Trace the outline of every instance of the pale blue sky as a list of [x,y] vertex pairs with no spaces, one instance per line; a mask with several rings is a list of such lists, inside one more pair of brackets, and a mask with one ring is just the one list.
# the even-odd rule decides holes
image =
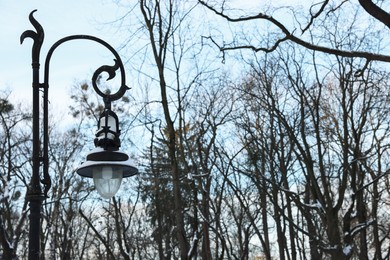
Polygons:
[[[27,38],[21,46],[20,41],[20,35],[26,30],[35,30],[27,18],[32,10],[37,9],[34,16],[41,24],[45,31],[45,38],[41,53],[41,83],[43,79],[43,64],[48,49],[59,39],[66,36],[76,34],[87,34],[99,37],[111,44],[116,49],[120,43],[115,41],[115,31],[110,29],[112,27],[103,25],[115,19],[121,10],[110,0],[71,0],[67,1],[61,0],[0,0],[0,23],[1,31],[0,42],[0,90],[7,89],[12,90],[12,99],[25,102],[31,102],[32,91],[31,84],[31,54],[32,40]],[[67,42],[54,52],[50,68],[50,91],[49,96],[54,107],[66,107],[70,100],[69,95],[69,87],[79,81],[90,78],[93,71],[102,65],[111,65],[112,57],[98,45],[89,41]]]

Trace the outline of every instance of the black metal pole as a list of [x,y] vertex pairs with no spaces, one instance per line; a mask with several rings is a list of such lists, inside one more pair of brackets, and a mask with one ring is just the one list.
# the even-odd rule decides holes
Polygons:
[[29,216],[29,247],[28,260],[39,260],[40,256],[40,243],[41,221],[41,212],[42,202],[44,199],[44,195],[42,191],[40,180],[40,167],[43,160],[41,156],[40,141],[40,90],[39,75],[40,63],[39,59],[40,55],[40,51],[44,37],[44,33],[43,29],[38,22],[34,19],[32,14],[36,11],[30,13],[29,19],[37,31],[35,32],[30,30],[23,33],[20,39],[22,44],[24,39],[29,37],[33,39],[32,58],[32,86],[33,90],[32,127],[32,174],[26,198],[28,200],[30,209]]
[[29,218],[30,222],[29,237],[29,260],[38,260],[40,253],[41,208],[43,199],[44,199],[40,182],[40,166],[41,162],[40,149],[40,141],[39,137],[40,133],[39,128],[40,123],[39,100],[39,63],[32,63],[33,71],[33,126],[32,124],[33,132],[33,149],[32,154],[33,158],[33,169],[32,176],[28,193],[27,198],[29,202],[30,210]]

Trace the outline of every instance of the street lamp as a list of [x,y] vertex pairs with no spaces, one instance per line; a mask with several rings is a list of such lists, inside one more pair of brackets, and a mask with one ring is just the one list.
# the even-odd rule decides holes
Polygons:
[[[34,10],[29,14],[29,19],[36,31],[28,30],[22,33],[20,39],[22,44],[25,38],[33,39],[32,54],[32,74],[33,102],[32,137],[33,141],[32,154],[32,174],[26,198],[29,202],[30,213],[29,218],[30,222],[29,231],[29,260],[40,259],[40,245],[41,213],[42,202],[46,197],[51,185],[51,180],[48,171],[49,167],[48,152],[49,141],[48,126],[48,110],[49,68],[50,60],[55,49],[63,43],[74,40],[89,40],[99,43],[111,51],[115,58],[113,66],[105,65],[98,68],[94,73],[92,79],[92,85],[97,94],[103,98],[104,104],[104,110],[98,121],[98,128],[94,142],[95,148],[87,156],[87,160],[75,171],[81,176],[93,178],[97,190],[102,197],[108,199],[115,195],[123,178],[132,176],[138,173],[138,169],[132,164],[128,155],[120,151],[119,126],[118,117],[111,109],[111,102],[120,99],[129,88],[125,84],[125,73],[123,64],[117,52],[106,42],[93,36],[85,35],[72,35],[59,40],[48,50],[44,65],[44,81],[40,84],[40,51],[44,38],[44,31],[42,27],[33,16]],[[119,68],[121,76],[121,86],[115,94],[105,94],[97,87],[97,81],[100,74],[106,72],[109,76],[108,80],[115,76]],[[40,110],[40,92],[44,92],[42,103],[43,109],[42,116]],[[43,120],[43,129],[41,129],[41,116]],[[43,137],[43,142],[41,142],[41,133]],[[45,187],[42,191],[41,183]]]
[[139,172],[132,164],[128,155],[119,151],[120,142],[119,137],[119,127],[117,115],[111,110],[106,108],[100,117],[98,124],[98,130],[96,134],[95,143],[96,148],[91,151],[87,156],[87,161],[85,162],[76,170],[79,175],[86,177],[93,178],[95,186],[98,192],[103,198],[108,199],[115,195],[119,188],[123,177],[129,177]]

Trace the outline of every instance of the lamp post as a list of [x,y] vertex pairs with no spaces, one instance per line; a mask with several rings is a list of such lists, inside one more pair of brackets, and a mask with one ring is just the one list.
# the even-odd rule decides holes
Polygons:
[[[74,35],[62,38],[52,45],[47,54],[44,65],[44,82],[40,83],[40,52],[44,37],[44,31],[42,27],[33,16],[34,10],[29,14],[29,19],[36,31],[30,30],[23,32],[20,38],[22,44],[26,38],[32,38],[33,42],[32,51],[32,76],[33,102],[32,137],[33,141],[32,154],[32,174],[26,198],[29,203],[29,221],[29,260],[40,259],[41,211],[42,203],[51,187],[51,180],[48,171],[49,167],[48,152],[49,138],[48,129],[48,105],[49,71],[50,60],[55,49],[63,43],[74,40],[88,40],[99,43],[111,51],[115,58],[113,66],[103,65],[96,70],[92,78],[92,85],[97,94],[101,96],[104,102],[104,110],[98,122],[98,128],[94,142],[96,148],[88,154],[87,159],[76,171],[80,176],[93,178],[97,190],[103,198],[111,198],[119,188],[122,178],[132,176],[138,173],[138,169],[132,165],[128,155],[120,151],[119,126],[118,117],[111,109],[111,102],[120,99],[129,88],[125,84],[125,73],[123,64],[117,52],[106,42],[93,36],[85,35]],[[97,83],[98,76],[103,72],[108,73],[110,79],[116,76],[114,72],[119,69],[121,76],[121,85],[115,94],[105,94],[98,88]],[[42,106],[44,111],[40,112],[41,102],[40,93],[43,92]],[[41,117],[44,121],[41,128]]]

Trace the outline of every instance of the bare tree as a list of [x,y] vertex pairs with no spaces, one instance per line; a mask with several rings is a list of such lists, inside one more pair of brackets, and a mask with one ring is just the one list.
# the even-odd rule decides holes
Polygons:
[[151,48],[158,72],[158,78],[160,87],[161,101],[167,132],[167,140],[165,140],[168,150],[172,177],[174,206],[176,214],[175,215],[176,235],[180,252],[181,258],[186,260],[189,249],[189,244],[184,225],[184,213],[183,200],[180,185],[180,171],[178,158],[179,156],[176,148],[177,140],[176,132],[173,118],[169,103],[168,87],[165,68],[167,64],[168,49],[172,38],[172,35],[177,25],[173,15],[177,12],[177,3],[170,1],[163,3],[159,1],[145,1],[141,0],[139,4],[145,24],[149,34]]
[[0,158],[1,162],[0,167],[0,234],[1,252],[3,259],[16,259],[18,255],[19,244],[24,238],[24,229],[26,224],[27,212],[27,202],[22,194],[26,192],[27,182],[26,169],[29,165],[28,161],[29,157],[27,154],[30,151],[27,144],[30,138],[29,133],[23,130],[26,124],[26,120],[30,118],[29,114],[24,113],[21,105],[12,105],[8,99],[9,95],[5,94],[0,97],[0,122],[1,126],[0,135],[1,139]]
[[88,227],[82,225],[78,214],[78,210],[91,191],[88,184],[79,177],[74,175],[74,170],[79,162],[79,155],[84,145],[82,142],[82,131],[80,131],[80,124],[77,128],[71,129],[64,133],[59,133],[53,129],[50,132],[51,136],[55,136],[52,140],[49,146],[49,159],[51,163],[50,169],[52,180],[52,191],[47,195],[49,196],[44,206],[44,211],[45,219],[47,223],[43,231],[44,235],[44,245],[42,248],[42,256],[46,256],[55,259],[83,258],[85,251],[85,246],[84,242],[88,233]]
[[[279,249],[278,256],[281,260],[286,255],[290,258],[297,258],[308,245],[313,259],[322,258],[328,255],[334,259],[357,258],[367,258],[369,254],[375,254],[378,259],[385,257],[381,252],[385,251],[379,237],[386,238],[376,232],[376,222],[386,221],[386,217],[377,217],[372,214],[378,214],[377,202],[384,203],[381,191],[386,187],[377,183],[381,179],[387,183],[387,171],[380,168],[387,167],[387,163],[381,166],[382,155],[379,151],[388,152],[380,148],[388,145],[388,123],[387,96],[381,96],[388,81],[388,73],[378,71],[369,66],[363,76],[356,78],[353,72],[360,65],[358,61],[342,58],[338,60],[337,67],[324,70],[318,66],[315,59],[311,70],[299,60],[297,55],[290,48],[291,52],[268,55],[261,65],[253,67],[256,72],[243,89],[248,99],[250,117],[241,123],[248,148],[248,157],[259,167],[258,174],[269,183],[268,187],[258,192],[266,193],[273,208],[273,214],[276,223]],[[287,246],[287,240],[292,245],[298,245],[296,253]],[[369,237],[377,237],[378,244],[371,244]],[[255,114],[265,110],[269,115],[260,117]],[[263,155],[266,154],[266,166],[261,168]],[[315,78],[310,77],[305,73],[313,73]],[[300,243],[304,239],[308,244]],[[292,216],[295,211],[298,217]],[[257,125],[259,121],[262,131]],[[373,208],[368,206],[371,201]]]

